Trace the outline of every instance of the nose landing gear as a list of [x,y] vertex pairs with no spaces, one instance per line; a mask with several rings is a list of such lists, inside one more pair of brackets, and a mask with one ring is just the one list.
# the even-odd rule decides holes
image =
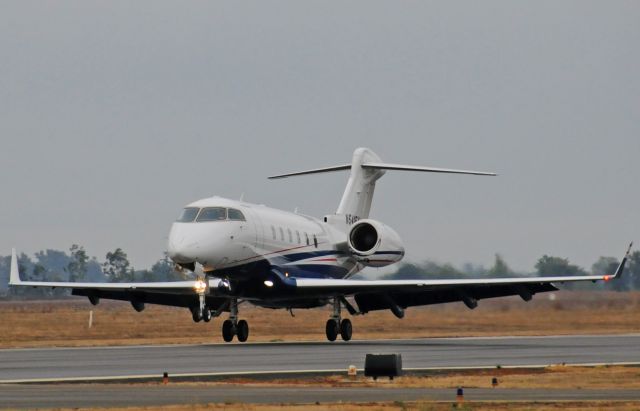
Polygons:
[[344,341],[349,341],[352,337],[352,322],[348,319],[341,319],[341,303],[339,298],[334,298],[333,303],[333,310],[332,317],[326,322],[326,336],[329,341],[336,341],[338,333]]
[[191,310],[192,312],[192,318],[195,323],[202,321],[206,322],[210,322],[213,316],[210,308],[206,306],[203,309],[195,308]]
[[230,302],[230,317],[222,323],[222,337],[225,342],[232,342],[234,335],[237,336],[239,342],[243,342],[247,341],[249,334],[249,327],[246,320],[238,320],[238,306],[237,299],[233,298]]

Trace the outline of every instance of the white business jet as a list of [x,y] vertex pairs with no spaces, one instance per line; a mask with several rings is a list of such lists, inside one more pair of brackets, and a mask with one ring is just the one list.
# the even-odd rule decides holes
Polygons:
[[462,301],[469,309],[475,308],[479,299],[516,295],[528,302],[535,293],[557,290],[555,283],[583,281],[606,281],[621,276],[631,246],[614,274],[601,276],[567,276],[515,278],[439,279],[407,280],[362,280],[349,278],[366,267],[382,267],[400,261],[404,255],[404,246],[399,236],[392,228],[368,216],[376,182],[388,170],[400,170],[492,176],[493,173],[383,163],[373,151],[365,148],[355,149],[351,163],[270,177],[274,179],[309,174],[350,170],[350,177],[337,211],[320,219],[249,203],[217,197],[202,199],[187,205],[171,228],[168,241],[168,254],[177,265],[194,273],[198,277],[193,281],[133,283],[95,283],[20,281],[15,249],[12,253],[10,285],[15,286],[71,288],[73,295],[86,296],[92,304],[97,305],[101,298],[130,301],[134,309],[141,312],[147,303],[189,308],[194,321],[207,321],[229,311],[229,318],[222,323],[223,341],[230,342],[236,336],[241,343],[247,340],[250,331],[247,322],[238,318],[238,305],[244,302],[272,309],[295,309],[332,306],[332,313],[326,324],[326,338],[334,342],[339,335],[345,342],[352,338],[352,322],[342,316],[342,307],[352,316],[379,310],[389,310],[399,318],[403,318],[406,307]]

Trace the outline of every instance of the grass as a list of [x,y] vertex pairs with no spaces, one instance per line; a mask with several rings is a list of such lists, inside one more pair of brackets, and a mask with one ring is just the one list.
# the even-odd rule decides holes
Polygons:
[[[168,411],[197,411],[212,410],[217,411],[221,410],[228,411],[277,411],[281,410],[294,411],[358,411],[362,410],[371,411],[405,410],[412,411],[440,411],[463,410],[475,411],[506,410],[526,411],[535,410],[549,411],[616,410],[626,411],[640,409],[640,402],[636,401],[569,401],[565,402],[467,402],[456,407],[453,402],[401,402],[379,403],[352,403],[289,405],[285,404],[267,405],[241,404],[215,404],[163,406],[162,409]],[[126,407],[124,408],[91,408],[86,410],[97,411],[154,411],[158,407]],[[70,411],[76,409],[57,409],[61,411]]]
[[[590,292],[554,292],[555,300],[549,299],[548,294],[537,295],[529,304],[521,301],[518,297],[481,301],[477,309],[469,310],[461,303],[411,308],[406,311],[406,318],[399,320],[387,311],[372,312],[364,316],[352,317],[355,339],[517,335],[582,334],[625,333],[640,332],[640,293]],[[94,308],[85,298],[61,301],[21,302],[0,302],[0,347],[74,346],[222,342],[220,333],[221,317],[209,323],[193,323],[188,309],[149,305],[142,313],[135,312],[128,303],[107,301]],[[324,324],[330,314],[329,309],[295,310],[295,318],[283,310],[268,310],[242,303],[240,317],[248,320],[250,325],[250,341],[325,341]],[[88,326],[89,310],[93,310],[94,319],[92,329]]]
[[[524,389],[640,389],[640,366],[598,366],[594,367],[553,365],[543,368],[516,368],[432,371],[419,374],[410,374],[390,380],[383,378],[376,381],[358,374],[354,381],[345,375],[336,375],[317,377],[301,377],[265,380],[248,377],[232,377],[222,381],[206,382],[171,382],[171,385],[186,386],[214,386],[237,385],[257,387],[308,387],[343,388],[347,387],[370,388],[452,388],[460,387],[469,388],[492,388],[492,378],[498,378],[498,388],[505,389],[515,388]],[[151,384],[160,385],[159,381]]]

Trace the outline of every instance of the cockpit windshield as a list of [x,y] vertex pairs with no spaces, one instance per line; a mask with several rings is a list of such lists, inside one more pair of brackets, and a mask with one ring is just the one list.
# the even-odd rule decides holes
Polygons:
[[207,207],[202,209],[195,207],[185,207],[182,211],[176,222],[192,222],[229,221],[246,221],[243,213],[239,210],[231,208],[228,209],[224,207]]
[[199,208],[193,207],[188,207],[183,209],[180,215],[176,221],[179,222],[193,222],[198,214]]
[[230,220],[245,221],[245,218],[243,214],[240,210],[229,208],[228,211],[228,219]]
[[220,207],[208,207],[202,209],[198,215],[197,222],[227,220],[227,212],[226,208]]

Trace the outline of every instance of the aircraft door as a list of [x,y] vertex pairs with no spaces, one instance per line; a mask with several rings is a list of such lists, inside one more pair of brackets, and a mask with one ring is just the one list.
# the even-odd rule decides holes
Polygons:
[[252,255],[255,256],[263,254],[262,250],[264,246],[263,242],[264,236],[264,229],[262,221],[258,213],[253,209],[246,209],[247,215],[248,213],[248,218],[251,223],[253,227],[254,236],[251,245],[252,251]]

